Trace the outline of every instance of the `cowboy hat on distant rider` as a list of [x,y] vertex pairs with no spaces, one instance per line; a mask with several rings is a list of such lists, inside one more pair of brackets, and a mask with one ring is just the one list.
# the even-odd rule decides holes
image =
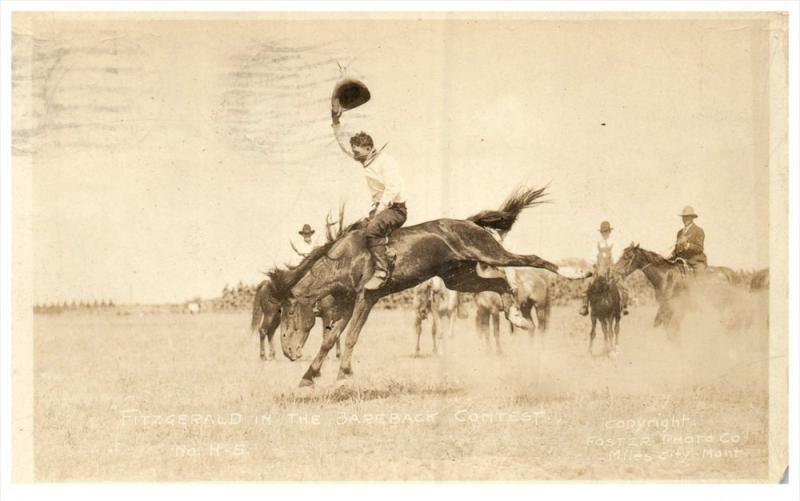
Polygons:
[[[609,237],[613,229],[608,221],[602,221],[599,231],[602,237],[596,242],[596,252],[595,275],[603,275],[611,272],[616,261],[615,257],[616,253],[614,240]],[[624,315],[628,315],[628,293],[624,286],[620,280],[615,280],[619,292],[622,311]],[[584,316],[588,314],[588,310],[589,292],[595,280],[591,280],[587,285],[582,298],[582,305],[580,309],[579,314]]]
[[669,258],[671,261],[680,258],[684,260],[696,273],[702,273],[706,271],[707,265],[707,258],[704,252],[704,231],[693,222],[698,216],[691,206],[686,206],[680,215],[683,221],[684,227],[677,232],[676,243],[674,248]]

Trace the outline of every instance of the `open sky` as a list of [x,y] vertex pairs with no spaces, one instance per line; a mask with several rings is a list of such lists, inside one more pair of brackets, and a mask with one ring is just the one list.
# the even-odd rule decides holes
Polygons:
[[678,214],[684,205],[693,205],[705,230],[709,264],[756,269],[768,266],[768,45],[762,21],[705,19],[593,20],[587,18],[517,19],[370,19],[233,16],[124,15],[16,14],[13,20],[13,129],[15,167],[32,169],[33,286],[35,302],[110,298],[118,302],[163,302],[218,295],[226,283],[257,283],[261,271],[290,259],[289,239],[307,222],[321,234],[325,215],[344,200],[349,221],[366,214],[370,199],[359,166],[341,153],[330,130],[329,98],[341,64],[370,87],[373,100],[342,118],[348,126],[367,130],[395,156],[406,180],[410,224],[444,216],[461,217],[499,205],[516,184],[550,185],[552,203],[527,211],[509,236],[507,247],[555,261],[571,257],[588,258],[601,220],[610,220],[620,245],[636,240],[644,247],[667,254],[681,224]]

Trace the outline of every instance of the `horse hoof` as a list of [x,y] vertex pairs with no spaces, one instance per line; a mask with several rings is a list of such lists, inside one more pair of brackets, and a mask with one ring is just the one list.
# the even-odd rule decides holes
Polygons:
[[299,387],[302,388],[308,387],[312,387],[314,384],[313,380],[311,380],[303,378],[300,382]]

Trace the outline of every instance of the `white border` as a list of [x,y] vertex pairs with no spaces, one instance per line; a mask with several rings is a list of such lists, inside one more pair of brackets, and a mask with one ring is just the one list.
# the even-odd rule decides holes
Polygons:
[[[183,1],[161,2],[33,2],[7,1],[0,4],[0,26],[3,30],[0,45],[1,130],[0,141],[0,279],[0,311],[2,370],[2,422],[0,442],[0,498],[22,500],[61,496],[78,497],[88,501],[105,499],[138,500],[145,496],[171,499],[178,496],[215,501],[221,496],[263,500],[264,496],[292,498],[316,496],[327,499],[340,496],[406,500],[409,496],[440,494],[443,487],[448,495],[461,496],[534,495],[548,499],[563,495],[619,500],[632,499],[673,500],[678,496],[684,499],[747,499],[794,500],[800,498],[798,451],[798,337],[800,326],[798,286],[800,282],[800,249],[798,242],[800,187],[798,173],[798,58],[796,48],[800,46],[798,35],[800,7],[793,1],[735,2],[702,1],[612,2],[454,2],[450,1],[330,2],[191,2]],[[737,484],[721,485],[628,484],[624,485],[526,484],[296,484],[69,484],[24,485],[10,483],[10,375],[11,320],[10,169],[10,95],[10,14],[15,11],[196,12],[230,12],[281,11],[304,12],[458,11],[465,12],[493,11],[592,12],[699,12],[710,11],[751,12],[790,11],[789,186],[789,244],[790,420],[790,486]]]

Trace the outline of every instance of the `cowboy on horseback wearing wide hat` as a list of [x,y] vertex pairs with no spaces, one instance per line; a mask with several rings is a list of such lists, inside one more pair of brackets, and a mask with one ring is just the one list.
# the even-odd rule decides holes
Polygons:
[[[602,221],[599,231],[602,237],[596,243],[596,252],[595,275],[605,275],[610,274],[616,261],[615,256],[616,251],[615,242],[609,237],[613,229],[608,221]],[[626,316],[628,313],[627,305],[628,301],[628,292],[620,281],[615,281],[620,294],[622,313]],[[593,279],[587,285],[582,298],[582,305],[579,311],[579,315],[588,315],[589,292],[592,287]]]
[[668,259],[672,261],[678,259],[682,259],[697,273],[701,273],[705,271],[707,267],[707,258],[704,252],[704,231],[693,221],[698,217],[692,206],[685,206],[680,215],[683,221],[684,227],[677,232],[675,247]]
[[365,237],[368,249],[373,258],[374,270],[373,275],[363,287],[368,290],[375,290],[384,286],[390,278],[391,269],[390,262],[391,255],[387,251],[388,238],[391,232],[403,225],[407,217],[406,199],[404,195],[404,184],[397,165],[393,158],[386,151],[387,144],[376,150],[373,139],[368,133],[360,132],[349,137],[349,149],[347,148],[343,131],[339,120],[343,111],[357,107],[371,99],[369,91],[362,82],[352,79],[344,79],[338,82],[333,92],[331,107],[332,125],[338,143],[343,152],[358,162],[362,167],[366,182],[372,198],[372,207],[365,229]]

